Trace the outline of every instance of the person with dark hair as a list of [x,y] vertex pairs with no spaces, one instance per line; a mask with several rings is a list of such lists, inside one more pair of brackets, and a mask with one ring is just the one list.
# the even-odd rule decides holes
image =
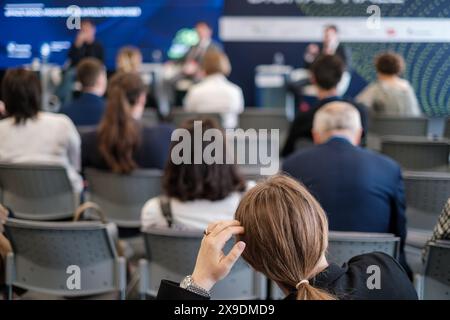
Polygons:
[[377,80],[369,85],[358,95],[357,100],[367,106],[371,112],[377,115],[421,116],[421,112],[417,98],[411,85],[408,81],[400,77],[405,68],[405,64],[403,58],[398,54],[391,52],[387,52],[379,55],[375,58],[375,65],[377,73]]
[[77,79],[80,83],[82,87],[82,95],[75,100],[61,109],[61,113],[66,114],[73,121],[76,126],[95,126],[99,123],[104,111],[105,105],[103,98],[107,87],[107,78],[106,69],[102,62],[95,58],[85,58],[77,65]]
[[[277,175],[259,183],[244,195],[236,211],[235,220],[213,222],[205,230],[193,272],[178,283],[166,280],[162,280],[157,296],[158,300],[206,300],[211,298],[210,292],[217,282],[225,279],[241,256],[253,268],[277,284],[286,296],[286,300],[418,300],[417,293],[401,266],[394,258],[384,253],[376,252],[358,255],[352,258],[345,264],[339,265],[328,260],[327,254],[329,234],[327,216],[317,200],[308,191],[305,187],[287,176]],[[374,275],[368,269],[376,265],[380,273],[379,284],[375,290],[369,284]],[[224,251],[224,246],[234,238],[236,239],[231,251]]]
[[344,64],[346,68],[350,68],[351,62],[351,54],[348,48],[347,48],[340,43],[339,36],[339,32],[337,26],[333,25],[327,25],[324,29],[323,43],[319,45],[315,44],[310,44],[306,49],[304,56],[304,67],[309,68],[313,64],[316,59],[322,55],[335,55],[340,57]]
[[291,125],[287,140],[282,151],[282,156],[286,157],[294,151],[299,141],[303,140],[308,143],[312,143],[312,136],[311,131],[315,113],[325,104],[335,101],[344,101],[349,103],[356,107],[360,114],[363,130],[363,144],[368,128],[368,117],[366,107],[349,99],[345,99],[337,94],[337,86],[342,77],[345,67],[343,60],[336,55],[322,55],[311,65],[311,81],[317,88],[319,101],[315,106],[306,112],[298,114]]
[[151,127],[144,125],[141,121],[146,102],[146,87],[139,75],[134,73],[119,73],[112,77],[108,88],[106,110],[97,130],[86,133],[82,136],[82,159],[83,167],[92,167],[110,171],[121,174],[128,174],[139,168],[148,168],[163,169],[167,158],[171,136],[173,130],[170,126],[162,125]]
[[69,50],[68,56],[70,60],[70,64],[72,67],[77,66],[79,62],[85,58],[89,57],[93,57],[103,62],[104,60],[104,51],[103,47],[96,39],[96,27],[93,21],[87,19],[81,21],[80,29],[78,33],[74,42]]
[[[246,183],[234,164],[216,163],[208,164],[203,160],[197,165],[194,160],[194,147],[191,147],[191,152],[187,157],[189,163],[175,164],[172,155],[164,170],[163,183],[163,195],[149,200],[142,209],[142,224],[144,230],[149,227],[169,227],[195,229],[203,229],[211,222],[217,220],[226,220],[232,218],[243,193],[254,184]],[[199,118],[186,121],[181,127],[190,137],[191,145],[201,144],[201,152],[203,156],[205,148],[211,143],[203,140],[197,142],[194,133],[196,122],[204,133],[209,129],[219,130],[224,134],[217,122],[209,118]],[[227,159],[226,139],[223,139],[223,158]],[[177,146],[178,142],[173,142],[171,148],[171,156]]]
[[2,97],[6,107],[7,118],[0,120],[0,161],[11,163],[50,164],[61,165],[66,168],[75,192],[81,193],[83,186],[82,177],[77,173],[80,169],[80,137],[71,120],[65,115],[41,112],[41,86],[39,78],[34,72],[19,68],[20,69],[11,69],[7,71],[2,83]]

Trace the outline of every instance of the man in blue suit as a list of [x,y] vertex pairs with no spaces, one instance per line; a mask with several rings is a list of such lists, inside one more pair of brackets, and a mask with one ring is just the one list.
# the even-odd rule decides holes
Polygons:
[[61,112],[69,117],[76,126],[97,126],[103,115],[105,103],[102,97],[105,93],[107,86],[107,77],[106,70],[102,62],[95,58],[85,58],[77,65],[77,78],[82,87],[82,93],[80,97],[62,108]]
[[403,251],[406,235],[406,225],[404,189],[401,170],[398,164],[390,158],[362,148],[358,146],[362,135],[361,117],[357,109],[349,103],[343,102],[331,102],[319,109],[314,117],[312,133],[313,140],[316,145],[296,152],[285,160],[283,164],[283,170],[303,183],[319,201],[328,215],[330,230],[339,231],[391,233],[401,238],[401,263],[409,272],[404,256]]

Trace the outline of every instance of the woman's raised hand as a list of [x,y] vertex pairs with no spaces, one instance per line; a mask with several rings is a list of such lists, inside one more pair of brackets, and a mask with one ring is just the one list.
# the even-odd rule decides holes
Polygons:
[[209,225],[205,232],[198,255],[192,278],[195,284],[209,291],[216,283],[226,277],[229,273],[234,265],[241,255],[245,248],[245,243],[241,241],[237,242],[226,256],[222,250],[229,239],[235,235],[243,234],[244,230],[239,221],[234,220],[232,221],[221,221]]

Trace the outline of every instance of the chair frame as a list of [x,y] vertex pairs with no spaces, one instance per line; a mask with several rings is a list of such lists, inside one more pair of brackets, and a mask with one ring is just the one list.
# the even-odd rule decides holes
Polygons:
[[[8,253],[6,260],[6,275],[5,280],[7,288],[7,296],[8,300],[13,300],[13,286],[38,292],[54,295],[63,295],[57,290],[28,286],[24,286],[16,282],[17,277],[15,265],[16,252],[14,237],[9,229],[10,225],[12,227],[27,229],[65,230],[81,230],[85,231],[102,229],[107,239],[109,248],[114,255],[115,271],[115,285],[119,293],[120,300],[126,300],[126,259],[118,256],[115,245],[112,239],[111,234],[115,231],[111,230],[111,225],[107,225],[96,222],[40,222],[19,220],[9,218],[5,225],[5,231],[11,242],[13,252]],[[110,291],[96,290],[85,290],[80,293],[80,291],[68,292],[66,291],[62,294],[66,297],[78,297],[87,296],[105,293]]]
[[[124,178],[130,178],[134,177],[143,179],[148,178],[162,177],[162,171],[157,169],[140,169],[136,170],[128,176],[124,176]],[[115,223],[121,228],[141,228],[141,222],[140,218],[135,220],[127,219],[113,219],[109,218],[108,212],[105,211],[106,218],[110,221]],[[121,179],[121,175],[92,168],[86,168],[85,173],[86,178],[88,182],[92,180],[96,175],[107,176],[105,175],[114,176],[117,180]],[[87,193],[87,197],[91,200],[95,202],[96,195],[88,186]],[[148,200],[151,196],[149,194],[146,200]],[[101,207],[101,203],[97,203],[100,207]],[[142,207],[145,203],[145,200],[142,205]],[[104,210],[104,208],[101,209]]]
[[[44,214],[22,213],[15,210],[15,217],[23,219],[41,221],[51,221],[67,219],[72,217],[74,213],[77,208],[81,203],[80,199],[80,195],[74,191],[66,170],[63,166],[56,165],[40,164],[26,164],[6,163],[2,162],[0,165],[0,170],[4,169],[9,170],[9,169],[28,170],[35,170],[60,171],[64,171],[65,175],[65,179],[64,183],[70,187],[72,194],[72,202],[73,210],[70,212],[60,213]],[[0,202],[4,201],[5,193],[7,192],[0,184]]]
[[[200,242],[204,235],[201,231],[193,230],[179,230],[159,228],[151,228],[143,232],[143,238],[146,234],[150,234],[158,236],[175,237],[181,237],[185,238],[198,239]],[[145,300],[148,294],[150,294],[149,287],[150,280],[150,276],[148,270],[149,263],[148,259],[140,259],[139,264],[140,283],[139,284],[139,295],[141,300]],[[256,294],[257,295],[253,298],[262,300],[266,298],[267,288],[267,279],[262,275],[258,273],[252,269],[253,273],[255,289]],[[147,248],[147,241],[145,241],[146,246],[147,254],[149,253],[149,248]]]

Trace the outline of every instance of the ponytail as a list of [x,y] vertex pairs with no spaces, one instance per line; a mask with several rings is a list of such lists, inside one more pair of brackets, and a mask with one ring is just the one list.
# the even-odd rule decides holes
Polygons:
[[316,288],[311,285],[308,280],[303,280],[296,286],[297,292],[296,300],[337,300],[336,297],[325,291],[321,289]]
[[108,98],[107,105],[104,116],[100,124],[98,131],[98,144],[100,153],[106,163],[114,173],[124,174],[128,174],[138,167],[133,156],[140,142],[140,129],[136,122],[131,115],[131,106],[127,98],[127,93],[122,86],[117,85],[112,87],[108,92]]

